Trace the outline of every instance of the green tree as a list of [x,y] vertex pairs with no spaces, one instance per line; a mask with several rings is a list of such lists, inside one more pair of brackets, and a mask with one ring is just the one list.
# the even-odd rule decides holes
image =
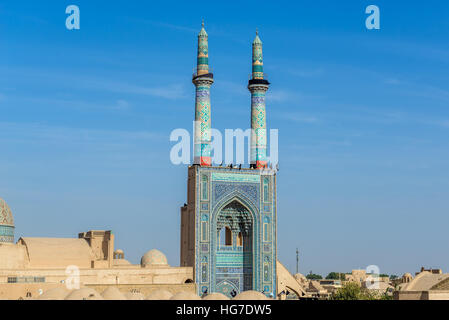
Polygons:
[[331,300],[376,300],[376,295],[372,293],[367,289],[362,287],[358,284],[354,282],[348,282],[340,288],[331,296]]
[[345,275],[344,273],[334,272],[330,272],[326,277],[325,279],[334,280],[345,280]]
[[306,278],[309,280],[318,280],[322,279],[322,276],[321,275],[312,273],[312,271],[310,271],[310,273],[306,275]]

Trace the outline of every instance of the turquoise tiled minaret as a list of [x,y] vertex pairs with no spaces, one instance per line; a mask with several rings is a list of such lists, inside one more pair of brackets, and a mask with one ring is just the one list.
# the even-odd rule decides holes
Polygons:
[[208,36],[204,27],[204,23],[203,21],[201,30],[198,36],[197,68],[197,72],[193,76],[192,81],[196,88],[195,115],[194,151],[194,164],[198,164],[202,166],[211,166],[211,150],[210,146],[211,138],[211,115],[210,92],[210,88],[213,83],[213,74],[209,72],[208,49]]
[[250,163],[252,168],[263,168],[267,166],[267,159],[266,150],[267,140],[266,117],[265,94],[269,87],[269,82],[264,78],[263,65],[262,43],[256,30],[256,36],[252,45],[252,78],[249,82],[248,87],[251,93],[251,130]]

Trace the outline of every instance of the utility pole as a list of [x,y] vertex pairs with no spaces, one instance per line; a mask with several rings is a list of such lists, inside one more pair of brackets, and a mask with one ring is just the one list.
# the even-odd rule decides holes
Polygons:
[[297,247],[296,249],[296,274],[300,273],[299,272],[299,251]]

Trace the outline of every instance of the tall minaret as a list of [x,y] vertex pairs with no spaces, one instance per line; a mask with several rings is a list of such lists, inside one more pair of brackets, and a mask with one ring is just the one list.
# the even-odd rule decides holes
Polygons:
[[211,116],[210,93],[210,88],[213,83],[213,74],[209,72],[208,51],[208,36],[204,28],[204,21],[203,21],[201,30],[198,36],[197,70],[193,77],[192,81],[196,88],[195,115],[194,149],[194,164],[198,164],[202,166],[211,166],[211,150],[210,146],[211,138]]
[[251,93],[251,130],[250,163],[252,168],[263,168],[267,166],[267,158],[266,151],[267,139],[266,118],[265,95],[269,87],[269,82],[264,79],[263,66],[262,43],[256,30],[256,36],[252,45],[252,79],[249,81],[248,88]]

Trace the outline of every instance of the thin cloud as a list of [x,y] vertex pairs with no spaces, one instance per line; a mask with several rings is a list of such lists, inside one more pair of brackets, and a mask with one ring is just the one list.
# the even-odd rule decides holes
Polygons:
[[397,85],[398,85],[402,83],[401,81],[395,78],[389,78],[384,81],[386,84]]
[[[28,77],[33,76],[38,81],[42,79],[59,84],[63,84],[70,83],[72,89],[75,87],[84,89],[104,91],[127,94],[145,95],[172,100],[182,99],[188,96],[186,92],[184,84],[176,83],[167,83],[162,85],[152,86],[146,86],[138,84],[132,84],[119,81],[112,81],[109,79],[99,77],[85,76],[79,76],[68,73],[64,73],[54,72],[50,70],[46,70],[23,68],[15,68],[14,70],[10,69],[6,69],[6,73],[10,73],[16,70],[15,74],[22,73],[23,75]],[[153,75],[155,79],[157,75]]]
[[289,73],[295,76],[306,78],[316,77],[320,76],[324,74],[324,68],[321,68],[320,66],[320,68],[309,70],[294,69],[292,68],[289,69]]
[[446,120],[435,120],[425,121],[425,124],[432,125],[432,126],[436,126],[440,127],[449,128],[449,119],[444,119]]
[[182,84],[173,84],[165,86],[152,87],[148,87],[124,83],[118,82],[108,82],[96,80],[91,80],[88,88],[93,88],[115,92],[130,94],[145,95],[168,99],[171,100],[182,99],[187,97],[185,86]]
[[283,119],[288,120],[295,122],[301,123],[312,124],[319,122],[318,118],[314,116],[306,115],[298,113],[282,113],[278,116]]
[[143,19],[127,18],[127,20],[145,24],[148,24],[159,27],[168,28],[174,30],[182,31],[191,33],[195,33],[199,32],[199,30],[181,25],[179,25],[167,23],[151,20]]
[[123,143],[124,144],[131,140],[143,140],[160,141],[167,140],[167,135],[157,132],[143,131],[145,130],[137,131],[111,130],[99,129],[78,128],[59,126],[50,126],[37,123],[24,123],[0,122],[0,141],[4,142],[9,141],[33,143],[63,143],[66,145],[80,143],[84,144],[89,143],[97,143],[103,141],[113,141],[117,144]]
[[266,96],[268,101],[281,102],[296,99],[302,96],[302,95],[298,93],[285,90],[270,90],[272,91],[268,91]]
[[249,94],[248,90],[245,85],[246,84],[241,84],[230,81],[225,80],[221,80],[220,83],[220,87],[219,89],[227,91],[233,94],[243,95],[247,96]]
[[126,100],[120,99],[114,102],[108,103],[97,103],[88,101],[72,99],[61,99],[41,97],[26,97],[18,96],[20,97],[9,96],[7,101],[18,102],[22,102],[34,104],[43,104],[47,106],[54,106],[60,108],[80,109],[85,110],[109,110],[126,111],[130,109],[131,107],[130,103]]
[[117,100],[116,104],[114,108],[114,109],[121,110],[126,110],[130,108],[130,105],[128,101],[121,99],[119,100]]

